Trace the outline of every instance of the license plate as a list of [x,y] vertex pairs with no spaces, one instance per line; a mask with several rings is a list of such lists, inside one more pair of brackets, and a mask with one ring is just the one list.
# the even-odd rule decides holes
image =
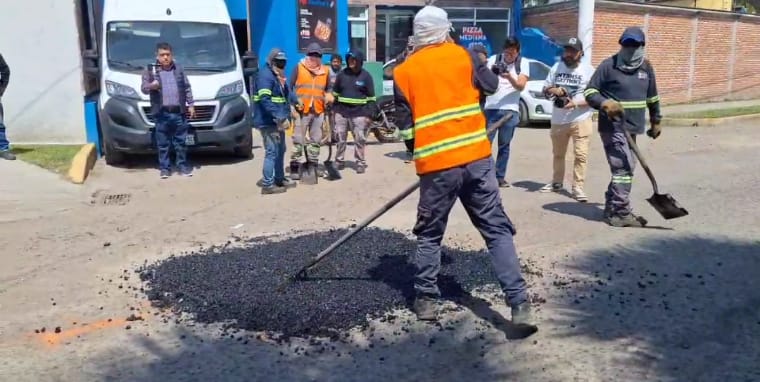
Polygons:
[[186,137],[185,141],[186,145],[190,146],[195,145],[195,136],[192,134],[187,134]]

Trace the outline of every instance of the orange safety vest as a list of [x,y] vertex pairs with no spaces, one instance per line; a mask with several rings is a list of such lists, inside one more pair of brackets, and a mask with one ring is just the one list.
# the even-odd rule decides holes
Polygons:
[[315,113],[320,114],[324,112],[325,98],[325,93],[329,80],[329,68],[325,65],[322,66],[322,74],[316,75],[311,72],[300,62],[298,66],[297,76],[294,89],[298,98],[304,106],[303,112],[308,114],[313,106]]
[[421,49],[410,56],[394,69],[394,81],[409,103],[414,121],[414,128],[404,131],[404,140],[414,139],[414,159],[418,175],[456,167],[491,156],[491,146],[486,133],[486,120],[480,108],[479,97],[480,93],[473,83],[473,64],[471,56],[463,47],[452,43],[445,43]]

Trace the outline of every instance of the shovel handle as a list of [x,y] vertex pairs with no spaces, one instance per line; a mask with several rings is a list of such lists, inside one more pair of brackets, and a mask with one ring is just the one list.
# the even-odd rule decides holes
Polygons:
[[659,194],[658,186],[655,178],[652,172],[643,156],[640,151],[638,145],[637,145],[629,131],[624,127],[622,122],[623,118],[622,117],[614,121],[614,122],[618,123],[618,128],[622,130],[630,147],[634,154],[641,164],[641,165],[651,182],[655,194]]

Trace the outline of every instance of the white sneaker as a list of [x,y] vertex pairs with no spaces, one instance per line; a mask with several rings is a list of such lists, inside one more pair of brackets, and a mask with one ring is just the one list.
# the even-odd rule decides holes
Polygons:
[[539,189],[539,192],[545,193],[554,192],[560,192],[563,188],[563,184],[561,183],[549,183]]
[[574,188],[572,192],[573,197],[579,202],[584,203],[588,202],[588,198],[587,196],[583,190],[579,188]]

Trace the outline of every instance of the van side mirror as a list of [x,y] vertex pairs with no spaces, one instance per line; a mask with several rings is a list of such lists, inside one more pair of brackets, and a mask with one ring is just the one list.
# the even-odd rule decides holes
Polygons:
[[98,53],[94,50],[86,50],[82,52],[83,68],[84,73],[93,76],[97,77],[100,73],[99,62],[99,57]]

